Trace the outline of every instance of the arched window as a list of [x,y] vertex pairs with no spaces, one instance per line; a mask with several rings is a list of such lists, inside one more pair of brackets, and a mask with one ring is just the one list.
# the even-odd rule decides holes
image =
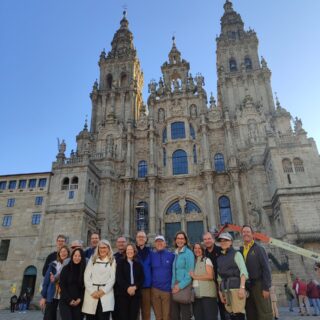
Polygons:
[[147,233],[148,233],[148,226],[149,222],[148,215],[148,205],[147,203],[142,201],[141,203],[140,201],[136,207],[136,221],[137,231],[143,230],[144,231]]
[[70,181],[68,177],[65,177],[62,182],[62,185],[61,190],[67,190],[69,189],[69,185]]
[[283,171],[286,173],[292,173],[293,171],[293,169],[292,164],[290,159],[286,158],[282,160]]
[[94,193],[94,182],[92,182],[91,185],[90,193],[93,197]]
[[79,180],[77,176],[76,176],[72,178],[71,181],[70,189],[78,189],[78,182]]
[[127,86],[128,81],[126,80],[128,79],[126,74],[122,74],[121,77],[120,82],[120,86],[123,87]]
[[229,67],[231,72],[237,71],[237,63],[235,59],[233,58],[232,57],[229,61]]
[[219,153],[217,153],[214,157],[214,168],[216,172],[224,172],[225,170],[225,165],[224,158],[223,154]]
[[219,199],[219,204],[220,220],[220,224],[222,225],[226,223],[232,223],[232,215],[231,211],[230,202],[229,198],[226,196],[221,196]]
[[166,167],[166,162],[167,160],[166,157],[167,159],[166,150],[164,147],[163,149],[163,166]]
[[194,212],[199,213],[201,213],[201,210],[197,204],[190,200],[186,200],[186,204],[185,211],[186,214]]
[[246,57],[244,61],[246,70],[252,70],[252,62],[250,58],[248,57]]
[[196,145],[194,145],[193,148],[193,160],[196,165],[197,162],[197,154]]
[[23,275],[23,279],[21,289],[21,294],[27,293],[28,294],[31,296],[33,296],[35,291],[35,287],[37,274],[37,268],[34,266],[28,266],[25,270]]
[[95,186],[94,191],[94,198],[97,198],[98,192],[98,188],[99,187]]
[[147,176],[148,170],[147,162],[145,160],[141,160],[138,164],[138,176],[139,178],[143,178]]
[[188,164],[187,153],[183,150],[179,149],[174,152],[172,156],[172,161],[173,175],[186,174],[188,174]]
[[91,181],[89,178],[87,188],[87,192],[90,193],[91,187]]
[[162,143],[166,143],[167,141],[167,128],[165,127],[162,132]]
[[190,126],[190,135],[193,140],[195,140],[195,131],[191,123]]
[[304,172],[304,168],[303,161],[299,158],[294,158],[293,161],[295,172]]
[[184,122],[175,122],[171,124],[171,138],[174,139],[182,139],[186,137],[185,130],[185,126]]
[[179,202],[180,201],[176,201],[172,203],[168,208],[166,212],[167,216],[169,214],[181,214],[182,212]]
[[113,78],[111,74],[108,74],[107,79],[107,89],[111,89],[112,87]]

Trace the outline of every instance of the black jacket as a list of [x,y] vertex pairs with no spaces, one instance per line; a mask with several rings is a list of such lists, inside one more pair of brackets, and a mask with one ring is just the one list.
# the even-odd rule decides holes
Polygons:
[[[262,286],[263,290],[268,291],[271,286],[271,271],[268,258],[266,253],[263,247],[262,247],[255,242],[250,249],[245,260],[250,282],[254,285],[254,281],[262,281]],[[240,251],[243,255],[243,247],[241,247]]]
[[70,263],[64,267],[63,268],[60,274],[60,279],[59,283],[61,290],[61,299],[66,301],[68,305],[72,300],[77,300],[79,297],[83,302],[84,290],[84,284],[83,280],[84,276],[84,271],[80,276],[80,270],[73,270],[72,271]]
[[[125,259],[120,259],[118,263],[117,264],[116,273],[116,277],[115,294],[118,295],[128,295],[127,291],[128,287],[132,286],[130,276],[130,266],[129,262]],[[136,293],[136,295],[141,295],[141,289],[143,285],[144,279],[144,274],[142,265],[138,261],[134,260],[133,263],[133,270],[134,284],[137,288]]]
[[56,260],[57,260],[57,251],[55,251],[51,253],[47,256],[45,263],[43,267],[42,273],[43,277],[45,277],[47,269],[48,269],[50,263]]

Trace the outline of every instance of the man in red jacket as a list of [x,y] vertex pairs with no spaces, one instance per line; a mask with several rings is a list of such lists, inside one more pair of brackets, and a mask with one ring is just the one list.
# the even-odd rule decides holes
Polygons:
[[310,281],[307,286],[307,297],[309,298],[313,305],[314,311],[314,316],[319,316],[320,314],[320,291],[318,286],[318,282],[314,280],[310,280]]
[[309,302],[307,296],[307,284],[303,281],[296,277],[296,279],[293,284],[293,289],[297,295],[298,297],[299,305],[300,309],[300,313],[302,316],[306,314],[307,315],[309,316],[310,314],[310,309]]

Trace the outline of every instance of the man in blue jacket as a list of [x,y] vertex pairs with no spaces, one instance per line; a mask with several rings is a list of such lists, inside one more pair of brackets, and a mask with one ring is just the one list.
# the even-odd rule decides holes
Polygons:
[[151,299],[156,319],[157,320],[170,320],[170,302],[171,292],[172,270],[172,266],[174,259],[174,254],[166,250],[166,245],[165,238],[161,235],[155,236],[155,247],[156,251],[151,254],[152,287],[151,292]]
[[142,264],[144,273],[144,281],[142,290],[141,309],[142,320],[151,320],[151,249],[146,246],[147,241],[147,237],[145,231],[139,231],[136,236],[136,245],[138,253],[138,261]]

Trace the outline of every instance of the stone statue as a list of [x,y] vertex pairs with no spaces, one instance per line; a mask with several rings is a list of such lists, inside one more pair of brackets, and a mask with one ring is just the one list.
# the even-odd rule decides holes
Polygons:
[[58,150],[59,154],[64,154],[66,150],[66,144],[64,139],[62,139],[61,144],[59,139],[58,137]]
[[107,158],[112,158],[113,156],[114,140],[112,136],[113,135],[108,135],[107,138],[107,143],[106,148]]
[[302,131],[303,131],[302,124],[302,122],[300,118],[296,117],[295,116],[294,127],[296,133]]
[[115,237],[121,234],[120,217],[120,212],[116,213],[111,217],[109,224],[109,231],[112,236]]
[[249,224],[255,229],[261,228],[262,226],[262,210],[261,208],[257,208],[254,202],[248,202],[249,216]]
[[253,120],[249,120],[248,124],[249,132],[249,137],[251,142],[257,142],[258,140],[258,131],[256,122]]
[[197,107],[195,105],[191,105],[190,108],[190,115],[192,118],[196,118],[197,116]]
[[163,109],[161,107],[158,112],[158,119],[159,123],[163,123],[165,119],[165,113]]

